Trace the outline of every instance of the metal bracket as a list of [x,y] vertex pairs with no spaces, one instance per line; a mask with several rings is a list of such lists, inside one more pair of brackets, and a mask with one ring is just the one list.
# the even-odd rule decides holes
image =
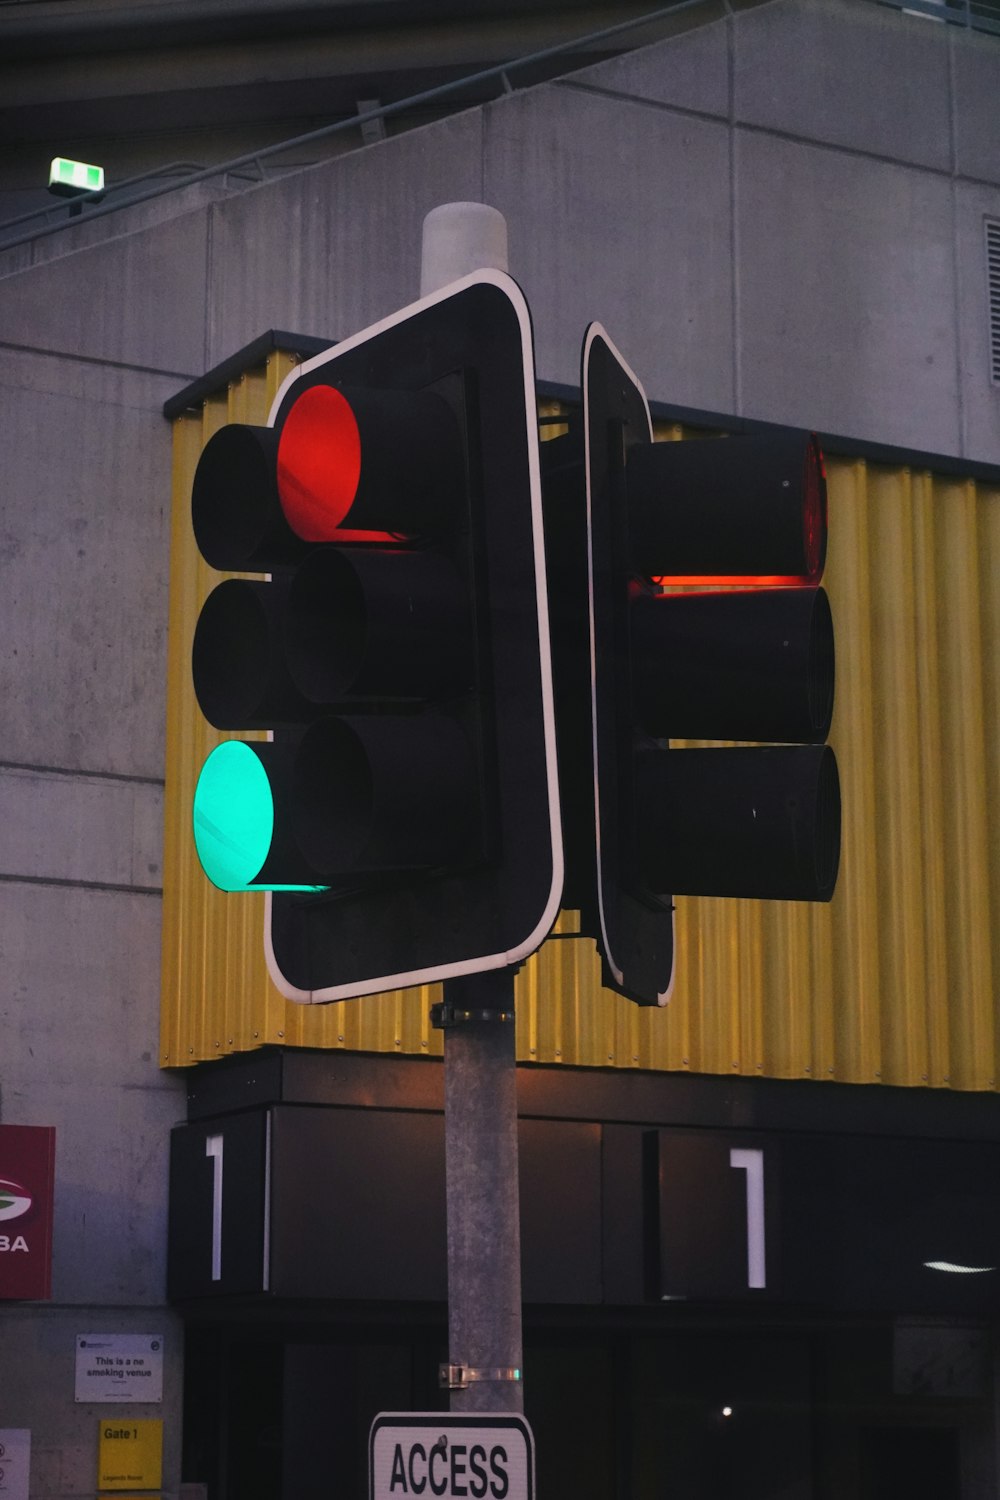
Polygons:
[[471,1383],[480,1382],[507,1383],[520,1383],[522,1375],[519,1367],[507,1367],[475,1368],[460,1364],[442,1363],[439,1367],[439,1384],[442,1389],[457,1390],[466,1389]]
[[458,1006],[454,1002],[444,1001],[431,1007],[430,1018],[433,1027],[441,1030],[472,1022],[492,1022],[513,1023],[515,1017],[514,1008],[469,1008]]

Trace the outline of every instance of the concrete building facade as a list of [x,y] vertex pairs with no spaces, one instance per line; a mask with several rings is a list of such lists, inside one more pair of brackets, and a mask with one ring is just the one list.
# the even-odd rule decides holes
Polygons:
[[[158,1060],[167,604],[172,453],[164,403],[270,328],[336,341],[417,297],[421,220],[440,202],[491,203],[508,218],[512,270],[532,306],[538,379],[557,389],[577,386],[580,339],[591,318],[606,325],[655,400],[706,415],[810,427],[897,462],[928,454],[985,485],[994,547],[1000,498],[1000,269],[988,254],[990,226],[1000,226],[1000,41],[858,0],[775,0],[746,10],[692,8],[675,35],[250,187],[201,186],[0,252],[0,407],[3,413],[0,790],[0,1123],[57,1127],[53,1299],[0,1307],[0,1428],[31,1429],[31,1496],[69,1500],[95,1493],[98,1434],[111,1409],[74,1399],[76,1339],[89,1333],[162,1335],[165,1349],[163,1403],[122,1407],[118,1416],[164,1418],[164,1496],[204,1481],[213,1500],[262,1493],[205,1449],[203,1473],[184,1428],[212,1446],[194,1411],[225,1362],[225,1339],[204,1315],[184,1344],[191,1312],[167,1304],[168,1145],[202,1084]],[[286,1458],[270,1494],[318,1494],[330,1476],[313,1456],[299,1472],[286,1456],[361,1365],[373,1399],[383,1400],[376,1319],[351,1336],[357,1362],[331,1367],[305,1342],[286,1341],[284,1374],[245,1393],[245,1409],[283,1411]],[[967,1500],[995,1493],[997,1426],[991,1372],[947,1398],[961,1442],[959,1487],[941,1491]],[[994,1089],[955,1099],[943,1088],[898,1134],[1000,1142]],[[864,1494],[803,1439],[801,1462],[779,1465],[753,1494]],[[712,1119],[734,1123],[742,1109],[780,1129],[779,1096],[736,1092]],[[999,929],[998,807],[992,803],[985,896]],[[645,1344],[617,1401],[662,1378],[654,1345]],[[983,1309],[951,1325],[976,1324],[975,1356],[992,1371],[996,1327]],[[615,1391],[613,1341],[587,1324],[603,1392]],[[666,1117],[638,1099],[623,1109],[631,1122],[683,1124],[689,1104],[673,1102]],[[674,1332],[695,1364],[710,1364],[721,1324],[698,1345],[694,1323]],[[654,1493],[617,1452],[607,1463],[618,1493]],[[563,1313],[538,1360],[565,1374]],[[608,1121],[610,1105],[597,1099],[565,1106],[573,1118]],[[678,1493],[726,1495],[730,1478],[707,1490],[693,1468]],[[996,696],[996,645],[982,666],[988,703]],[[312,1084],[277,1100],[317,1104],[324,1090]],[[871,1086],[861,1129],[877,1132]],[[390,1363],[411,1358],[394,1333]],[[532,1093],[530,1114],[558,1115]]]

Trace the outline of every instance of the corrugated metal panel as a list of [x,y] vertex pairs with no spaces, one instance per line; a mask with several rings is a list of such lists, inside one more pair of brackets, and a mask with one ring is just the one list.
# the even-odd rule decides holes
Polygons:
[[[539,1062],[982,1089],[996,1089],[998,1032],[993,975],[1000,975],[1000,668],[1000,489],[839,458],[829,462],[831,526],[827,583],[835,614],[838,658],[837,708],[831,737],[841,766],[845,820],[840,884],[830,907],[684,898],[678,909],[678,973],[674,996],[666,1010],[643,1010],[602,990],[593,943],[572,936],[576,917],[564,913],[558,931],[517,977],[518,1055]],[[188,504],[192,472],[204,440],[225,420],[262,421],[290,359],[275,355],[266,371],[246,376],[228,397],[176,422],[170,636],[161,1061],[168,1067],[269,1043],[418,1054],[440,1052],[440,1036],[428,1024],[435,988],[306,1008],[284,1002],[267,979],[262,956],[262,899],[221,896],[200,875],[188,830],[192,783],[214,736],[201,719],[190,690],[189,645],[200,604],[212,581],[191,540]]]

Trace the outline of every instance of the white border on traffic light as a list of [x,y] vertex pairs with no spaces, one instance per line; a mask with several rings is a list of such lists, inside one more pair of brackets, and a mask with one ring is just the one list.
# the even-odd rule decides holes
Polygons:
[[[596,625],[594,613],[594,569],[590,474],[591,466],[589,423],[584,421],[589,610],[590,632],[590,657],[595,835],[595,879],[599,922],[601,930],[601,948],[609,968],[620,985],[624,985],[624,973],[612,950],[608,932],[601,875],[601,812],[598,767],[598,739],[596,683]],[[586,331],[582,353],[583,411],[589,411],[589,354],[592,343],[599,338],[605,343],[634,385],[643,402],[651,442],[653,438],[652,419],[644,387],[601,324],[593,321]],[[670,982],[666,990],[657,995],[657,1005],[667,1005],[673,990],[676,964],[672,962]],[[671,911],[672,948],[676,937],[676,912]]]
[[530,311],[520,286],[505,273],[484,267],[411,304],[297,366],[284,380],[272,405],[267,425],[272,427],[293,382],[391,328],[477,284],[493,284],[511,301],[521,327],[537,613],[552,867],[552,883],[545,907],[535,927],[512,949],[445,964],[430,965],[422,969],[377,976],[319,990],[301,990],[289,984],[276,964],[271,938],[271,892],[266,893],[264,940],[267,969],[278,990],[287,998],[300,1003],[330,1002],[515,966],[535,952],[551,931],[560,907],[564,880],[564,864],[556,755],[555,716],[550,645],[533,347]]

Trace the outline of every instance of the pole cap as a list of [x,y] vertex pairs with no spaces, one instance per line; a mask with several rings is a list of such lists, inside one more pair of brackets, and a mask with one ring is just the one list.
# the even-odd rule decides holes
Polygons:
[[420,295],[426,296],[472,272],[486,268],[507,272],[508,268],[508,242],[506,221],[502,213],[486,204],[474,202],[455,202],[441,205],[430,211],[423,220]]

